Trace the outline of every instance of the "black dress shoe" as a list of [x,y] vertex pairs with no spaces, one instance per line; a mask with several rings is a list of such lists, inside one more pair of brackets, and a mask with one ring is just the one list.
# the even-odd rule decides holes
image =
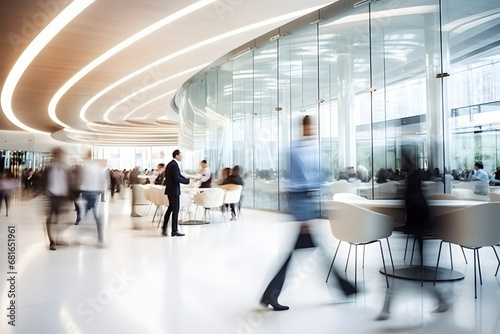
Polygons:
[[277,300],[273,300],[262,297],[261,301],[260,302],[263,306],[268,307],[268,305],[271,305],[275,311],[280,311],[287,310],[290,308],[287,306],[279,304]]
[[185,234],[178,232],[172,232],[171,234],[172,238],[174,236],[185,236]]
[[169,234],[164,231],[162,231],[161,234],[163,236],[169,236],[167,235]]

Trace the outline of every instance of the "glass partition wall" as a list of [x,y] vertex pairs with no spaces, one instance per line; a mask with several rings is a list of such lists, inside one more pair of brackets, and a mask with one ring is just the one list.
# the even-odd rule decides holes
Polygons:
[[417,0],[409,2],[383,0],[354,7],[270,41],[191,79],[179,92],[176,98],[181,118],[180,146],[185,153],[184,169],[196,170],[200,160],[207,159],[216,179],[224,167],[241,166],[244,178],[243,206],[288,211],[287,191],[290,147],[300,136],[300,121],[306,115],[311,115],[316,123],[320,162],[323,184],[320,190],[320,199],[330,199],[335,192],[351,192],[367,198],[391,199],[405,197],[405,178],[408,172],[418,168],[423,178],[423,194],[450,193],[471,177],[475,162],[483,162],[485,170],[491,175],[500,163],[500,35],[500,1],[479,0],[472,3],[462,0]]

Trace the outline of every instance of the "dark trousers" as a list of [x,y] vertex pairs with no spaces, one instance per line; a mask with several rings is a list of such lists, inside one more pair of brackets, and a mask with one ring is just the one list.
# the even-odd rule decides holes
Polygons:
[[267,287],[263,295],[265,300],[266,299],[277,301],[282,289],[285,280],[287,268],[291,258],[292,254],[291,252],[283,265],[280,269],[276,275],[271,281]]
[[180,196],[178,195],[167,195],[169,201],[169,205],[164,217],[164,220],[162,228],[163,233],[166,233],[166,231],[168,223],[170,216],[171,213],[172,215],[172,230],[171,228],[172,233],[178,231],[178,218],[180,207]]
[[266,299],[272,300],[276,301],[281,292],[285,280],[287,268],[291,258],[294,251],[298,249],[312,248],[316,246],[309,233],[310,232],[299,233],[294,248],[290,253],[283,265],[280,269],[276,275],[271,281],[265,291],[263,295],[265,300]]
[[57,231],[55,226],[58,222],[60,214],[62,213],[65,202],[67,198],[60,196],[49,196],[49,202],[48,213],[46,222],[47,234],[50,244],[55,244],[57,240]]
[[98,238],[98,241],[101,242],[103,241],[102,228],[102,224],[100,215],[98,211],[98,204],[100,199],[101,191],[82,191],[82,198],[86,201],[85,210],[83,216],[86,217],[87,213],[92,209],[94,217],[96,221]]

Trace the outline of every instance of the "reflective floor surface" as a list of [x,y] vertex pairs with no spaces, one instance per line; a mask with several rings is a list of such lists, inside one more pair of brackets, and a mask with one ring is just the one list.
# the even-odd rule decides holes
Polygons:
[[[7,218],[0,212],[0,267],[2,274],[0,285],[0,333],[173,333],[246,334],[277,333],[500,333],[500,283],[494,275],[497,264],[493,251],[486,248],[481,250],[483,284],[478,287],[478,298],[474,299],[472,251],[466,251],[469,260],[467,265],[458,246],[453,247],[455,269],[465,274],[465,279],[454,283],[425,283],[423,289],[419,282],[389,279],[391,288],[387,289],[384,276],[377,271],[382,266],[379,245],[367,245],[365,265],[362,269],[362,252],[358,252],[358,295],[346,297],[337,288],[334,280],[324,283],[337,242],[331,235],[328,220],[314,220],[315,239],[324,247],[295,252],[279,302],[291,307],[288,311],[278,312],[263,308],[258,302],[266,285],[284,261],[293,243],[298,226],[288,215],[264,211],[243,209],[243,219],[225,222],[217,212],[209,225],[181,226],[184,237],[163,237],[152,221],[152,211],[147,217],[130,217],[130,193],[126,189],[123,197],[107,200],[101,208],[105,217],[105,248],[98,248],[95,223],[91,214],[78,226],[73,225],[76,213],[70,209],[62,218],[60,240],[56,251],[49,251],[45,233],[43,205],[40,199],[28,201],[15,200]],[[353,282],[354,278],[354,250],[346,273],[344,269],[349,246],[342,244],[336,262],[336,270]],[[15,226],[16,252],[15,275],[8,274],[8,226]],[[395,234],[390,238],[395,264],[402,264],[406,236]],[[433,313],[438,305],[436,290],[451,306],[445,313]],[[383,321],[375,321],[382,309],[386,298],[390,298],[390,317]],[[15,307],[15,327],[8,324],[11,311],[7,309],[13,300]],[[428,254],[437,254],[439,241],[428,241]],[[441,262],[442,266],[450,266],[449,255],[444,252]],[[429,264],[435,263],[435,256],[424,259]],[[15,288],[7,279],[15,276]],[[385,257],[389,265],[387,248],[384,244]],[[140,207],[136,210],[142,214],[147,207]]]

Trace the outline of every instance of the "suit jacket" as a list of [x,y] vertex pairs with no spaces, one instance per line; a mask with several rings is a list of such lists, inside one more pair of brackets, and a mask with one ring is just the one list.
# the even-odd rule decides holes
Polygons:
[[189,184],[189,180],[181,175],[179,167],[177,161],[172,160],[166,167],[165,174],[165,178],[164,182],[166,187],[165,188],[165,194],[171,196],[177,196],[181,194],[180,187],[180,183]]

